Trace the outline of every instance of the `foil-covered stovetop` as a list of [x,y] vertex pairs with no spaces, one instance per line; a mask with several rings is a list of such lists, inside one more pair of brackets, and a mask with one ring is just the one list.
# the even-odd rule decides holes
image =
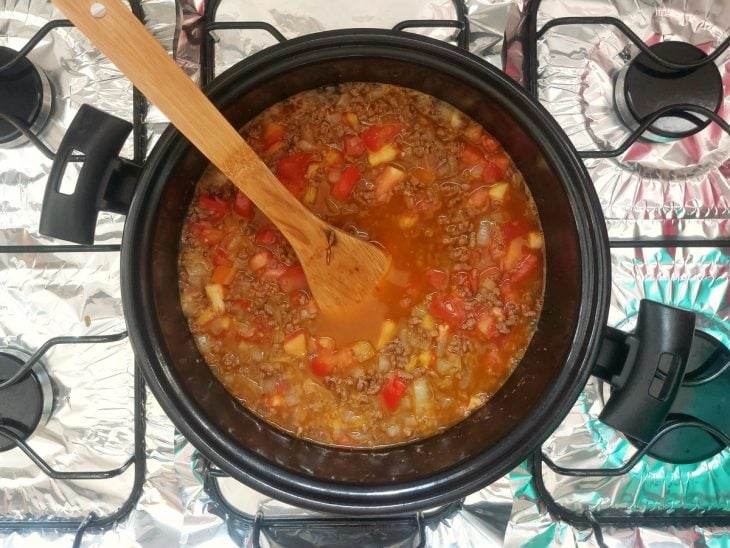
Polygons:
[[[150,394],[142,392],[144,427],[135,418],[135,401],[141,401],[130,344],[124,338],[109,343],[56,345],[41,360],[54,379],[55,409],[48,423],[31,437],[28,444],[56,471],[100,471],[122,468],[144,441],[145,469],[135,464],[109,479],[52,480],[17,448],[0,455],[0,547],[72,545],[75,532],[50,528],[3,528],[2,520],[78,519],[110,515],[131,501],[132,509],[120,522],[84,533],[82,546],[237,546],[252,543],[260,523],[281,525],[261,531],[261,542],[273,546],[319,546],[341,544],[410,546],[418,544],[418,526],[428,546],[597,546],[669,546],[724,545],[730,542],[730,530],[687,525],[658,528],[602,528],[602,541],[591,527],[573,527],[552,517],[536,493],[528,463],[462,503],[392,523],[374,521],[343,534],[319,521],[298,521],[321,515],[279,503],[226,478],[211,474],[207,462],[176,431]],[[50,337],[122,334],[124,330],[117,251],[124,220],[119,215],[101,214],[95,242],[108,246],[105,251],[61,252],[36,246],[62,244],[38,234],[38,219],[50,162],[31,144],[0,152],[0,344],[33,353]],[[587,160],[613,239],[664,236],[730,238],[729,136],[713,127],[685,140],[661,145],[637,143],[619,160]],[[627,132],[611,108],[611,81],[634,52],[621,35],[608,28],[582,26],[551,31],[539,42],[539,98],[580,149],[616,146]],[[696,310],[700,327],[730,346],[730,248],[670,248],[660,247],[613,249],[610,325],[629,330],[642,296]],[[730,450],[694,465],[666,465],[647,457],[629,474],[616,478],[575,478],[544,471],[544,485],[556,501],[575,512],[612,507],[630,511],[685,507],[730,512]],[[132,86],[74,29],[56,28],[28,56],[47,73],[56,94],[50,121],[39,137],[54,151],[80,105],[87,102],[127,120],[133,120]],[[355,26],[390,28],[402,20],[458,18],[458,11],[450,0],[377,1],[343,6],[321,0],[241,2],[220,0],[215,21],[264,21],[289,38],[322,30]],[[730,8],[706,0],[635,2],[613,0],[543,1],[538,9],[538,26],[558,16],[613,15],[626,20],[645,41],[686,40],[709,51],[728,35]],[[602,386],[592,380],[562,425],[543,447],[547,455],[562,466],[614,467],[636,450],[623,437],[597,421],[603,399]],[[139,0],[146,25],[194,79],[201,81],[200,48],[207,0]],[[470,27],[469,51],[501,67],[505,29],[511,40],[528,7],[511,0],[469,0],[465,5]],[[0,1],[0,45],[18,49],[45,23],[62,17],[47,0]],[[264,30],[216,30],[214,75],[277,40]],[[136,150],[130,137],[121,154],[127,158],[145,156],[167,123],[152,106],[143,113],[144,150]],[[417,32],[455,43],[457,32],[452,28],[413,28]],[[506,57],[512,75],[520,61],[519,48],[511,49]],[[724,54],[719,63],[727,87],[730,56]],[[66,176],[72,181],[79,167],[70,163]],[[730,95],[726,88],[721,112],[724,116]]]

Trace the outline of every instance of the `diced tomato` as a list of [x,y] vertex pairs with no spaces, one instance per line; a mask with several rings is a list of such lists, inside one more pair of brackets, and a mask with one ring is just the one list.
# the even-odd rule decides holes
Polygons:
[[289,267],[285,264],[272,261],[270,261],[266,269],[263,271],[262,276],[263,279],[279,279],[285,274]]
[[502,299],[506,302],[516,302],[519,297],[518,291],[514,288],[514,284],[512,282],[509,278],[505,278],[500,282],[499,287]]
[[198,240],[204,244],[211,246],[219,244],[223,239],[225,235],[224,231],[216,229],[209,227],[203,227],[200,231],[198,235]]
[[401,131],[402,127],[400,124],[385,124],[372,126],[363,132],[361,135],[362,140],[367,149],[372,152],[376,152],[386,145],[391,143],[397,134]]
[[273,122],[268,124],[264,129],[262,137],[264,145],[268,148],[275,143],[279,141],[285,136],[286,132],[285,126],[279,123]]
[[498,141],[491,136],[487,134],[482,136],[482,144],[485,149],[488,153],[493,153],[499,150],[500,146]]
[[242,312],[248,311],[253,303],[247,299],[234,299],[229,301],[229,304],[234,308]]
[[360,137],[352,134],[348,134],[343,137],[344,143],[343,147],[346,155],[354,157],[358,157],[362,155],[366,150],[365,145]]
[[214,266],[223,266],[232,267],[233,263],[228,256],[226,252],[222,249],[218,248],[211,255],[211,260]]
[[307,172],[307,168],[311,161],[311,157],[310,153],[298,152],[280,159],[276,165],[276,173],[279,179],[290,192],[298,198],[300,198],[306,186],[306,182],[305,177]]
[[536,255],[530,253],[513,269],[509,276],[510,280],[513,284],[521,282],[530,276],[536,269],[539,263],[539,261]]
[[411,170],[411,174],[417,179],[425,184],[430,185],[436,180],[437,176],[436,172],[433,169],[421,167],[416,167]]
[[269,250],[265,249],[260,249],[249,259],[249,266],[252,271],[256,271],[260,270],[268,265],[273,259],[273,255]]
[[395,411],[399,406],[406,389],[406,385],[397,375],[393,375],[385,382],[381,390],[382,397],[387,408],[391,411]]
[[468,204],[473,207],[478,208],[482,208],[489,203],[489,190],[484,187],[480,187],[472,192],[469,196],[468,200]]
[[310,361],[310,366],[314,374],[321,376],[325,376],[329,374],[332,369],[332,365],[328,363],[322,359],[318,356],[311,360]]
[[249,198],[239,191],[237,191],[233,204],[233,211],[238,215],[246,219],[251,219],[254,215],[254,210],[252,201]]
[[289,294],[295,291],[306,289],[308,286],[306,278],[303,269],[300,265],[295,265],[287,268],[287,270],[283,273],[279,279],[279,284],[283,292]]
[[258,229],[255,235],[254,239],[256,244],[264,246],[270,246],[276,243],[280,238],[281,234],[279,231],[272,227],[265,226]]
[[199,200],[199,204],[200,208],[208,212],[208,219],[215,224],[224,218],[228,211],[228,206],[226,202],[218,198],[212,197],[205,195],[200,195]]
[[498,168],[506,172],[510,164],[509,158],[505,154],[499,153],[501,154],[496,154],[487,159]]
[[224,285],[229,285],[233,280],[237,271],[233,267],[229,266],[225,266],[221,265],[216,267],[215,268],[211,279],[212,283]]
[[466,313],[463,300],[457,296],[451,295],[435,295],[432,300],[429,311],[437,320],[450,326],[456,328],[460,327],[466,317]]
[[429,269],[426,273],[426,279],[429,284],[436,289],[440,291],[443,291],[447,289],[449,284],[449,275],[443,271],[434,269]]
[[520,237],[524,237],[529,231],[529,226],[525,218],[519,218],[500,225],[500,228],[505,246],[506,246],[513,240]]
[[496,164],[491,161],[486,161],[483,168],[482,173],[482,180],[486,183],[491,183],[501,181],[504,177],[507,169],[500,166]]
[[465,271],[457,271],[452,274],[452,276],[455,285],[461,286],[465,286],[465,287],[469,285],[469,272]]
[[201,222],[191,222],[188,227],[190,235],[196,238],[199,238],[201,233],[204,228],[206,228],[206,224]]
[[360,174],[358,168],[354,165],[350,165],[342,171],[341,175],[338,181],[333,184],[330,191],[333,197],[340,201],[343,201],[347,199],[360,178]]
[[460,160],[462,164],[466,167],[470,168],[475,166],[481,163],[485,160],[483,152],[477,147],[469,144],[465,144],[463,149],[460,155]]
[[501,270],[495,266],[491,266],[481,271],[480,276],[480,280],[490,279],[495,281],[501,277]]

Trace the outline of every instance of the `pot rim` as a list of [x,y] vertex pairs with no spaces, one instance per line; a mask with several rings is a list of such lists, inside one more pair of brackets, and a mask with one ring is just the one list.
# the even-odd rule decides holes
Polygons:
[[600,206],[590,178],[568,137],[536,99],[497,69],[469,53],[440,41],[405,32],[368,29],[346,29],[312,34],[272,46],[246,59],[221,74],[203,90],[219,105],[245,79],[261,82],[270,75],[335,54],[336,58],[404,54],[435,70],[444,70],[480,90],[488,84],[491,95],[539,142],[543,153],[562,180],[572,182],[565,186],[577,226],[581,263],[581,296],[572,345],[562,369],[530,413],[491,450],[479,454],[427,479],[410,482],[360,486],[307,477],[285,470],[238,445],[210,425],[166,365],[154,308],[143,304],[153,302],[152,288],[143,282],[149,278],[145,258],[152,220],[148,201],[159,196],[173,163],[190,144],[171,126],[164,132],[146,162],[124,228],[121,257],[122,296],[130,338],[145,378],[162,407],[189,441],[224,471],[253,489],[288,503],[325,511],[355,514],[380,514],[418,510],[445,504],[487,485],[485,479],[503,476],[543,442],[567,414],[589,376],[607,318],[610,289],[608,238]]

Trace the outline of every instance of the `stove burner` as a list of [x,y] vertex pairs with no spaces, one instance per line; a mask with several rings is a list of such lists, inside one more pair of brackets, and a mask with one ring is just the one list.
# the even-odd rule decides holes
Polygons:
[[[689,419],[697,419],[711,425],[730,437],[730,410],[727,406],[727,396],[730,392],[730,350],[715,338],[701,331],[696,331],[693,339],[684,379],[667,417],[667,424]],[[726,448],[723,442],[698,427],[686,426],[677,428],[665,435],[649,449],[648,454],[661,461],[678,464],[698,462],[708,459]],[[636,446],[642,446],[635,440],[631,440]]]
[[[0,390],[0,427],[8,429],[23,440],[27,439],[36,429],[40,425],[45,424],[50,414],[53,402],[53,392],[50,379],[41,364],[37,364],[17,382],[10,386]],[[21,367],[28,356],[13,349],[3,349],[0,353],[0,382],[11,378]],[[0,434],[0,452],[14,448],[16,444],[11,440]]]
[[[614,90],[614,100],[621,118],[631,130],[635,130],[641,122],[660,109],[673,105],[686,104],[699,105],[717,113],[722,102],[723,90],[721,75],[716,65],[711,62],[693,70],[675,70],[662,67],[642,52],[619,73]],[[655,121],[643,135],[645,139],[657,142],[665,142],[693,135],[706,127],[710,122],[707,116],[688,112],[683,114],[662,117]],[[667,61],[679,64],[694,63],[707,57],[705,53],[694,45],[682,42],[666,41],[649,46],[653,53]]]
[[[39,132],[46,122],[50,114],[52,103],[52,96],[50,84],[46,75],[26,58],[22,58],[13,68],[0,73],[0,114],[13,116],[27,123],[33,133]],[[10,148],[24,143],[28,140],[16,127],[0,117],[0,146]],[[12,60],[17,52],[9,48],[0,46],[0,66],[4,65]]]

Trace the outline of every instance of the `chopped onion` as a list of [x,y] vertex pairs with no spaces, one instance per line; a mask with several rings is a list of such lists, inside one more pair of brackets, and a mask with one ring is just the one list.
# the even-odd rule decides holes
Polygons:
[[400,427],[398,425],[394,424],[387,427],[386,432],[390,437],[395,438],[399,436],[401,431]]
[[425,378],[422,377],[415,380],[412,385],[412,396],[414,410],[418,414],[422,414],[430,405],[430,395],[431,397],[430,388],[428,382]]
[[326,117],[327,121],[331,123],[332,124],[339,124],[341,121],[341,116],[342,115],[337,112],[330,112]]
[[341,177],[341,171],[339,170],[330,170],[328,173],[328,181],[331,183],[335,183],[339,181]]
[[440,358],[436,362],[436,368],[437,372],[441,375],[445,375],[449,372],[451,368],[451,364],[448,359]]
[[378,370],[383,373],[390,371],[391,367],[391,363],[388,357],[384,354],[380,354],[378,361]]
[[298,141],[297,146],[299,149],[305,152],[311,152],[315,150],[315,147],[309,141],[302,139]]
[[484,247],[488,244],[490,232],[490,227],[491,223],[488,219],[483,219],[479,221],[478,229],[476,236],[476,245],[480,247]]

